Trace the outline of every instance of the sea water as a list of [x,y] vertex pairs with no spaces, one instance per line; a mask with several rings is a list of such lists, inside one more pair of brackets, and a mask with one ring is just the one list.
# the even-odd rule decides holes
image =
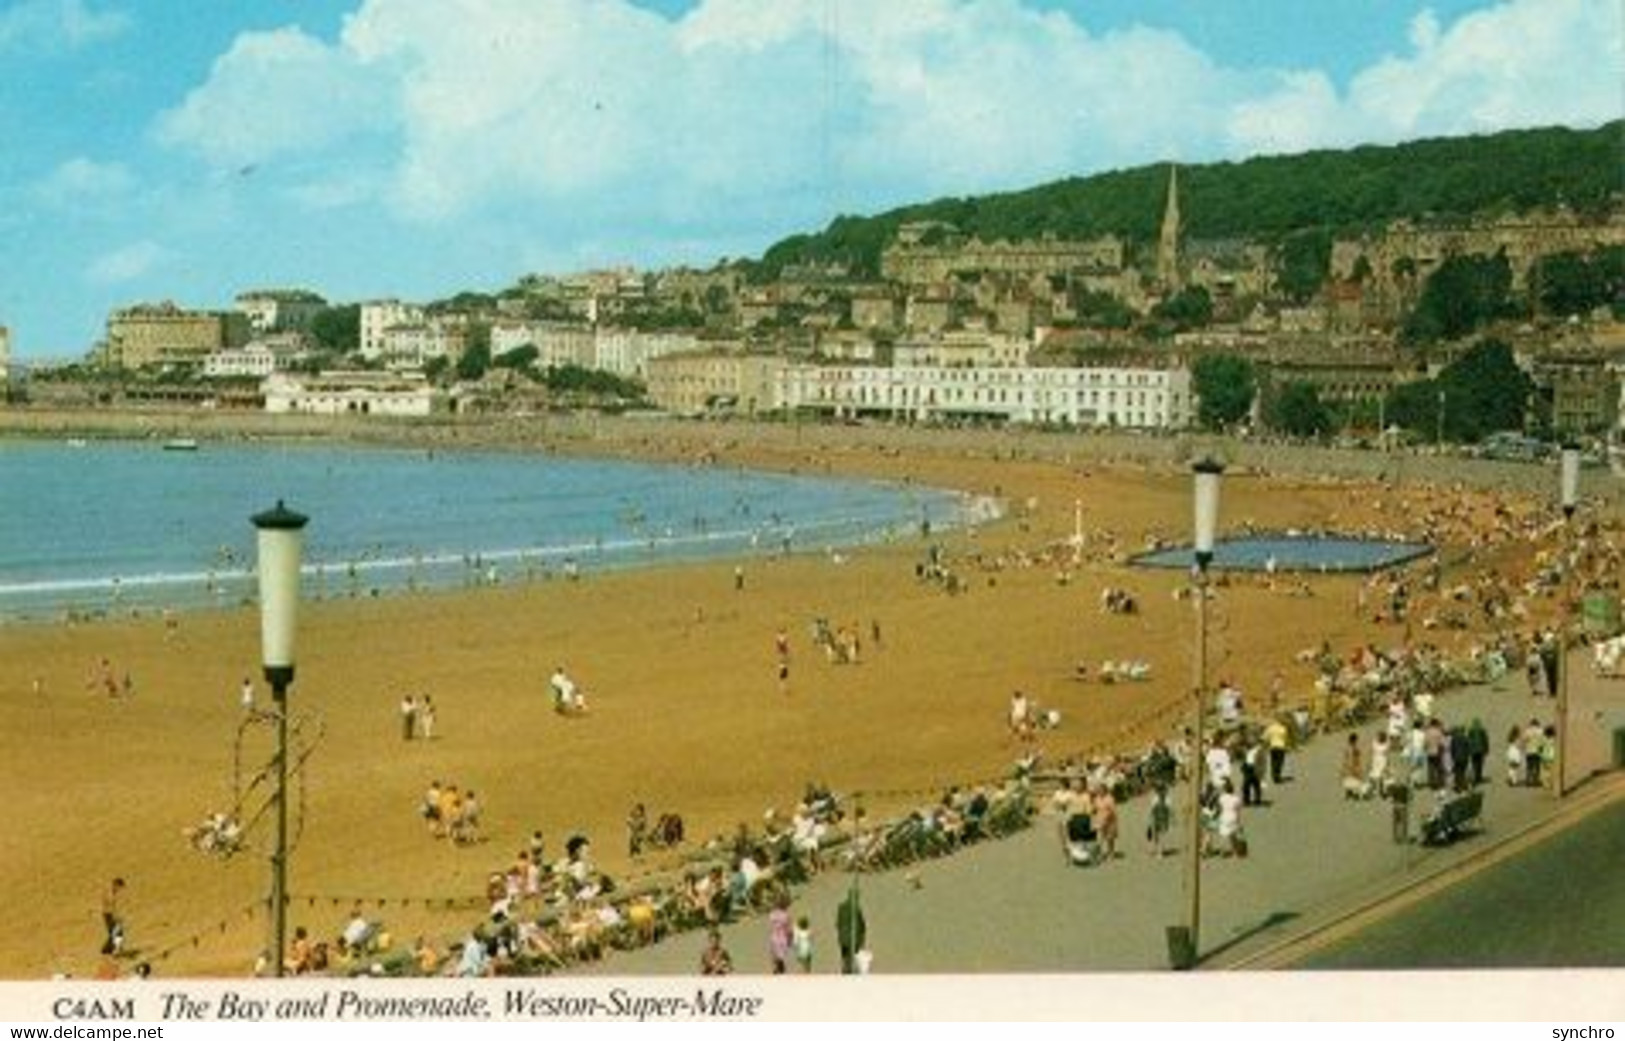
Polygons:
[[161,451],[157,443],[0,441],[0,619],[236,605],[252,597],[255,533],[249,518],[279,501],[311,518],[306,529],[304,595],[315,598],[381,595],[411,589],[511,583],[577,575],[597,569],[726,556],[743,557],[853,545],[953,526],[990,515],[990,504],[958,494],[897,484],[703,467],[583,460],[504,452],[401,450],[331,446],[204,443],[196,452]]

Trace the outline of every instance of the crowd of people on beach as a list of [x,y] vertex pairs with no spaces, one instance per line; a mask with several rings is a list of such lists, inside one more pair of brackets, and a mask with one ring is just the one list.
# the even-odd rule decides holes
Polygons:
[[458,846],[475,844],[483,841],[482,826],[483,806],[473,789],[460,790],[456,784],[444,783],[437,779],[430,782],[420,804],[419,813],[426,823],[429,834],[436,839],[445,839]]

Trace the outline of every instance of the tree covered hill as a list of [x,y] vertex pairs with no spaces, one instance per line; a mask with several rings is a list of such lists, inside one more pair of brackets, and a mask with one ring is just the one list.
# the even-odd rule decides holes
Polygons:
[[[1304,227],[1345,232],[1376,228],[1394,219],[1452,220],[1517,212],[1563,203],[1583,213],[1599,213],[1623,190],[1622,161],[1625,157],[1625,120],[1588,130],[1553,128],[1507,131],[1491,135],[1423,140],[1392,146],[1373,146],[1180,167],[1180,205],[1186,237],[1201,239],[1250,238],[1273,243]],[[751,273],[761,281],[777,277],[787,266],[844,264],[856,275],[878,276],[880,253],[902,223],[942,220],[984,240],[1036,238],[1048,232],[1062,239],[1084,239],[1112,233],[1141,244],[1155,238],[1162,215],[1168,176],[1167,163],[1060,181],[1016,192],[940,200],[898,208],[872,217],[840,216],[820,233],[795,235],[771,246]]]

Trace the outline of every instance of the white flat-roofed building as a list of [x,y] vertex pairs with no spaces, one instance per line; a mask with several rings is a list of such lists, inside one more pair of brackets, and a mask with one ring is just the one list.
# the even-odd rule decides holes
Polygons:
[[257,341],[238,349],[215,352],[204,358],[203,375],[207,378],[242,377],[266,377],[277,371],[277,358],[267,345]]
[[309,344],[301,333],[285,332],[258,337],[241,348],[214,352],[204,359],[203,375],[212,378],[250,376],[263,378],[275,372],[287,370],[310,355]]
[[261,383],[266,412],[271,413],[304,413],[320,415],[368,415],[392,417],[423,417],[440,410],[444,396],[431,385],[421,373],[358,371],[332,371],[313,376],[274,374]]
[[386,332],[392,328],[419,325],[423,322],[424,311],[421,306],[392,299],[363,302],[360,306],[360,351],[363,357],[372,360],[381,357],[386,349]]
[[9,329],[5,325],[0,325],[0,383],[8,382],[9,378],[11,355],[11,342]]
[[300,289],[257,289],[239,294],[235,300],[236,310],[245,315],[256,333],[308,329],[310,323],[327,305],[325,299],[312,291]]
[[1052,424],[1068,426],[1171,430],[1188,428],[1195,414],[1188,369],[1066,368],[985,368],[842,366],[793,365],[782,371],[777,397],[781,406],[847,417],[868,416],[926,422],[974,422]]

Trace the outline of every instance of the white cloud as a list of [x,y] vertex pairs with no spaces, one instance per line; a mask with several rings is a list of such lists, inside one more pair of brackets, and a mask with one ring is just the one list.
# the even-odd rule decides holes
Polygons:
[[131,244],[104,254],[92,262],[86,270],[86,278],[93,283],[108,285],[132,281],[146,274],[168,257],[168,252],[161,246],[149,240]]
[[[729,237],[741,224],[881,205],[947,192],[968,193],[1174,156],[1191,160],[1550,122],[1594,123],[1620,114],[1621,20],[1616,0],[1508,0],[1447,24],[1425,9],[1406,26],[1409,50],[1357,73],[1343,89],[1315,69],[1239,69],[1220,66],[1175,32],[1144,28],[1094,35],[1065,13],[1038,11],[1017,0],[707,0],[673,21],[619,0],[366,0],[331,43],[292,29],[242,35],[185,102],[160,120],[159,137],[226,166],[322,152],[353,155],[361,142],[367,169],[383,164],[387,201],[397,213],[435,223],[475,212],[541,212],[541,224],[604,235],[663,226],[671,241]],[[291,193],[312,207],[351,204],[360,182],[328,172]]]
[[135,188],[135,178],[124,164],[116,162],[102,163],[83,157],[76,157],[61,164],[35,186],[35,194],[43,202],[59,208],[106,206],[125,197]]
[[131,27],[132,21],[126,13],[115,10],[94,11],[82,0],[23,0],[0,11],[0,51],[10,46],[49,48],[63,46],[77,48],[120,36]]
[[1620,69],[1625,68],[1625,24],[1617,0],[1510,0],[1464,16],[1444,27],[1430,9],[1417,14],[1409,28],[1410,54],[1385,58],[1356,74],[1340,96],[1323,77],[1283,76],[1274,94],[1240,105],[1229,128],[1240,150],[1282,151],[1369,141],[1388,142],[1424,136],[1485,132],[1514,127],[1559,123],[1588,126],[1625,115]]
[[362,68],[352,57],[295,28],[240,34],[229,50],[214,62],[208,81],[157,121],[158,140],[193,151],[215,166],[239,168],[287,154],[319,149],[374,129],[383,129],[389,118],[386,81]]

